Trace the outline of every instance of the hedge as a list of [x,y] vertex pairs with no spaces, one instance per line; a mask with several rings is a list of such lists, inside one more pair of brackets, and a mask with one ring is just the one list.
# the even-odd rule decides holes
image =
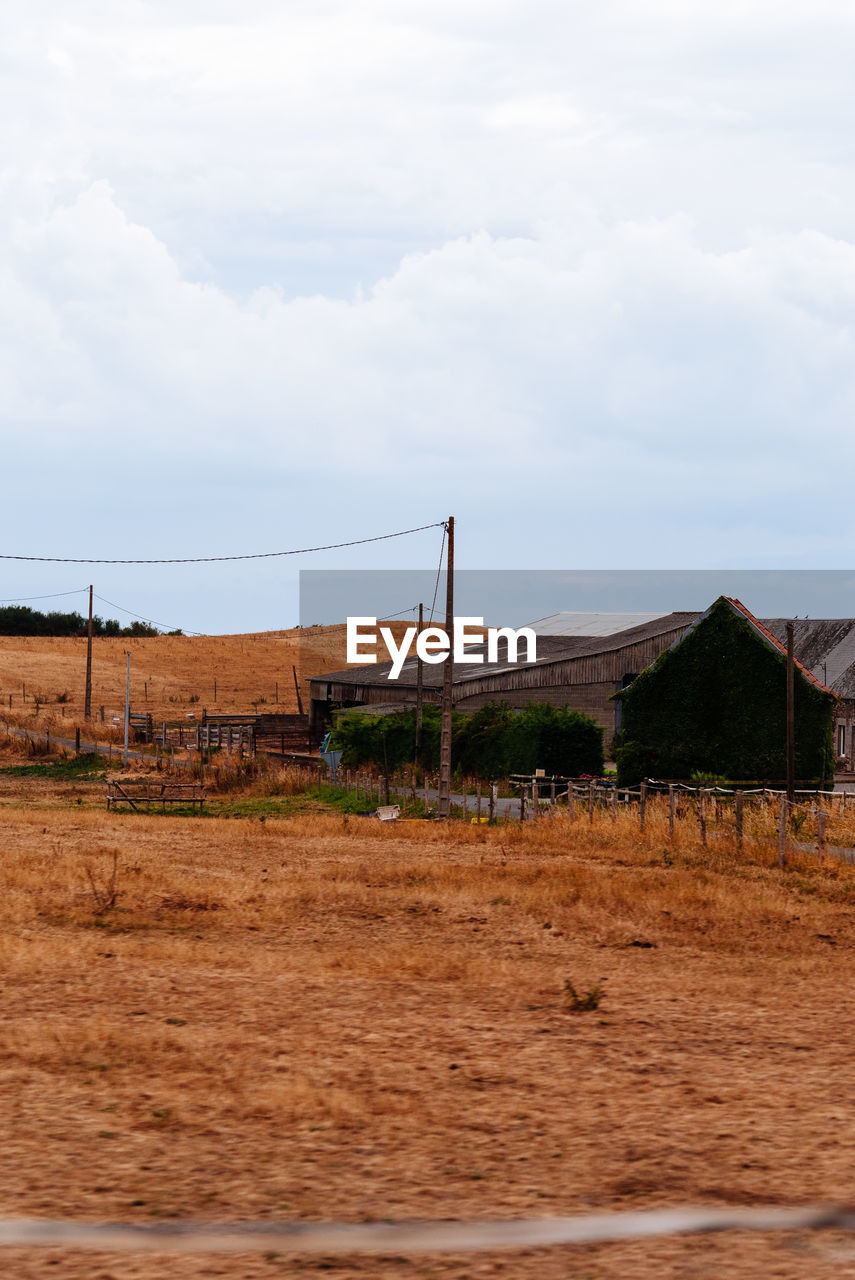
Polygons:
[[[532,773],[539,768],[559,776],[577,776],[583,773],[600,774],[603,769],[603,730],[591,717],[570,709],[535,703],[518,712],[504,703],[490,704],[473,713],[454,712],[452,723],[452,761],[456,773],[486,780],[505,777],[512,773]],[[415,759],[415,709],[381,716],[351,710],[339,716],[331,743],[343,750],[342,765],[349,768],[367,764],[392,772]],[[438,706],[424,706],[420,764],[427,769],[439,768],[441,714]]]

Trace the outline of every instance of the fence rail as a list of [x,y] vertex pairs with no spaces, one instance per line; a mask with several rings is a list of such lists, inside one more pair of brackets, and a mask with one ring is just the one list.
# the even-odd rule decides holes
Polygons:
[[167,805],[178,805],[202,812],[205,795],[203,788],[199,783],[180,784],[171,782],[153,782],[149,780],[136,782],[111,780],[107,786],[107,809],[118,808],[126,805],[131,809],[138,811],[150,811],[153,805],[165,813]]

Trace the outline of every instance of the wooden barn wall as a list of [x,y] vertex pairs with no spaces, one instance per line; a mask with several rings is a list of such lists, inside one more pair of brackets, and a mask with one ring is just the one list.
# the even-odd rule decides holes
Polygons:
[[475,676],[454,685],[455,704],[461,703],[463,699],[483,693],[492,694],[497,698],[515,690],[557,687],[611,683],[613,692],[627,673],[637,674],[652,663],[671,643],[682,635],[685,629],[681,627],[676,630],[629,645],[599,653],[579,656],[532,667],[509,667],[491,675]]
[[[680,628],[606,651],[528,667],[511,666],[484,676],[474,675],[454,684],[454,706],[462,710],[475,710],[489,702],[504,701],[517,708],[536,702],[570,707],[590,715],[605,729],[607,746],[615,727],[615,704],[609,700],[627,673],[636,674],[648,666],[668,647],[684,633],[685,627]],[[415,690],[384,679],[373,683],[350,684],[343,681],[325,681],[321,677],[311,681],[312,704],[328,702],[374,704],[415,700]],[[425,688],[425,701],[437,703],[442,699],[438,688]]]
[[615,704],[609,700],[617,687],[615,681],[603,681],[589,684],[543,686],[536,688],[502,691],[500,695],[493,693],[482,693],[464,697],[455,697],[455,708],[464,711],[474,711],[499,698],[514,708],[522,708],[532,703],[549,704],[581,711],[595,719],[605,730],[605,744],[607,748],[615,729]]

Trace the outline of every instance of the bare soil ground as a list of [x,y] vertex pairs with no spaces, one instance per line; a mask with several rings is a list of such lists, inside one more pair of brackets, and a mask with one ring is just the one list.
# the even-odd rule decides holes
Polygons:
[[[854,1084],[848,1069],[853,1031],[854,868],[795,854],[781,875],[772,849],[739,855],[724,842],[704,851],[685,835],[666,851],[660,830],[556,820],[521,829],[315,817],[277,821],[153,818],[62,806],[75,798],[7,790],[0,797],[0,958],[5,983],[0,1048],[0,1204],[4,1216],[76,1217],[92,1220],[462,1218],[553,1216],[594,1210],[693,1204],[846,1202],[852,1198]],[[159,1276],[508,1277],[826,1277],[855,1274],[855,1240],[829,1235],[728,1236],[447,1257],[317,1258],[253,1253],[224,1257],[4,1250],[6,1275],[148,1280]],[[563,988],[567,977],[582,992],[600,982],[606,993],[597,1009],[572,1013]]]

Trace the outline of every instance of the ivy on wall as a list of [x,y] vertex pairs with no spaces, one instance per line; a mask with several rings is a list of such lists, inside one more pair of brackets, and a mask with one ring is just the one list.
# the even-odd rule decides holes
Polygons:
[[[666,651],[627,688],[615,695],[623,704],[617,755],[619,785],[633,785],[646,777],[687,781],[696,770],[740,781],[779,782],[786,776],[786,656],[768,645],[725,598],[718,599],[705,618],[674,647]],[[813,685],[796,667],[795,675],[795,772],[799,784],[813,785],[833,777],[832,710],[836,698]]]

